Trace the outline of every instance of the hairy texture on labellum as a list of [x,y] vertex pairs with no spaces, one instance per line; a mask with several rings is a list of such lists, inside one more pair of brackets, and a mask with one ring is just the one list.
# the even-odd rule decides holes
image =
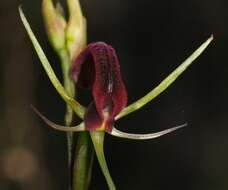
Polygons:
[[103,123],[106,130],[111,130],[111,125],[113,122],[116,115],[126,106],[127,102],[127,95],[125,87],[121,76],[119,62],[115,50],[109,45],[105,43],[101,42],[95,42],[97,43],[92,43],[87,46],[76,59],[73,64],[71,70],[71,76],[74,81],[81,86],[86,87],[92,87],[93,100],[95,105],[96,106],[90,105],[85,116],[87,130],[94,130],[98,128],[99,119],[101,124],[99,127],[100,128]]

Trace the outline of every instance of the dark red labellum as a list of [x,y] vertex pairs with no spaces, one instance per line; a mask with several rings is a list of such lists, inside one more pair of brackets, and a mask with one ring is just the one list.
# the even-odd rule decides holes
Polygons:
[[[89,105],[88,111],[85,117],[87,128],[91,130],[98,127],[93,126],[94,117],[97,114],[89,114],[91,110],[94,113],[95,113],[93,109],[95,109],[99,115],[101,122],[101,124],[106,123],[105,129],[108,130],[116,115],[126,106],[127,102],[127,95],[125,87],[121,76],[119,62],[115,50],[109,45],[105,43],[101,42],[97,42],[88,45],[86,49],[84,49],[74,62],[71,69],[71,76],[74,81],[78,84],[85,87],[91,87],[94,101],[95,107]],[[87,121],[91,119],[91,123]]]

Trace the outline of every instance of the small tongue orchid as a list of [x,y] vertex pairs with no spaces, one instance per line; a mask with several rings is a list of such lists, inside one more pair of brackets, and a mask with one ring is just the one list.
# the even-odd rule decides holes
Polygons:
[[35,111],[47,125],[57,130],[74,132],[87,131],[89,132],[101,167],[110,189],[115,190],[114,184],[108,170],[104,155],[103,148],[104,136],[105,132],[117,137],[139,140],[151,139],[156,138],[185,126],[185,124],[161,131],[156,133],[146,134],[133,134],[120,131],[114,127],[115,121],[130,113],[139,109],[156,97],[172,84],[205,49],[209,45],[213,38],[213,35],[205,42],[188,58],[155,88],[145,96],[133,103],[127,106],[127,92],[121,76],[119,61],[115,51],[111,46],[103,42],[90,43],[74,60],[69,74],[76,85],[84,87],[91,88],[93,97],[90,103],[86,108],[69,96],[59,81],[50,65],[50,64],[37,40],[34,35],[21,9],[19,9],[21,18],[43,66],[50,80],[62,98],[74,111],[82,120],[82,123],[76,126],[69,127],[56,124],[44,117],[36,108],[32,107]]
[[125,86],[122,80],[119,63],[115,50],[109,45],[103,42],[96,42],[88,45],[79,55],[73,63],[70,72],[71,77],[74,82],[80,86],[85,87],[93,89],[92,90],[93,99],[85,111],[83,119],[85,121],[78,126],[70,127],[58,125],[52,122],[45,117],[37,110],[33,107],[35,111],[49,126],[58,130],[65,131],[90,131],[88,132],[104,131],[114,136],[124,138],[128,138],[138,140],[150,139],[158,137],[171,132],[187,125],[185,124],[168,129],[160,132],[148,134],[135,134],[125,133],[118,130],[114,127],[114,121],[118,119],[118,114],[122,113],[121,111],[126,107],[127,103],[127,94]]
[[117,130],[114,126],[114,121],[140,108],[154,98],[168,87],[202,52],[209,44],[213,38],[212,36],[203,44],[183,63],[153,90],[145,96],[129,106],[126,107],[127,103],[127,94],[126,89],[122,80],[119,63],[115,50],[109,45],[103,42],[97,42],[89,44],[79,55],[73,63],[70,72],[71,77],[74,82],[80,86],[92,88],[93,99],[83,114],[84,123],[83,121],[79,126],[70,127],[58,125],[52,122],[45,117],[37,110],[33,107],[34,111],[51,127],[63,131],[88,131],[92,132],[99,131],[104,131],[114,136],[125,138],[138,140],[153,139],[183,127],[187,125],[187,124],[180,125],[175,127],[158,132],[149,134],[133,134],[127,133]]

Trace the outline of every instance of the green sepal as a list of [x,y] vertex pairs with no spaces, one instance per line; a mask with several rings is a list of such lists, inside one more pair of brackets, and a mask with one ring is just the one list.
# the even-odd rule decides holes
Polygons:
[[200,56],[213,39],[213,35],[210,35],[212,36],[208,39],[196,50],[179,66],[167,77],[156,87],[152,90],[146,95],[135,102],[131,104],[125,108],[116,116],[115,120],[117,120],[139,109],[148,103],[155,98],[164,91],[181,75],[193,62],[195,60]]
[[64,88],[56,76],[47,58],[42,49],[33,32],[21,8],[22,7],[19,7],[19,11],[21,19],[28,34],[33,45],[42,64],[42,65],[46,72],[50,80],[57,91],[63,99],[75,112],[80,118],[83,118],[84,117],[85,109],[83,106],[78,103],[78,102],[68,95]]

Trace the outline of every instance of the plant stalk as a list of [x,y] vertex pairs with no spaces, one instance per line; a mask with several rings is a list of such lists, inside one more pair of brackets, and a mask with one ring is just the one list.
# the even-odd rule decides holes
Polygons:
[[[75,97],[75,88],[73,83],[70,79],[69,77],[70,61],[68,54],[66,50],[61,50],[59,53],[60,61],[61,59],[61,65],[63,77],[63,85],[66,91],[70,97]],[[69,188],[67,189],[71,190],[72,188],[72,165],[73,167],[72,160],[73,142],[73,132],[66,132],[67,142],[67,149],[68,157],[67,155],[68,160],[68,164],[69,178],[68,184]],[[65,123],[66,126],[70,126],[72,124],[73,118],[73,111],[68,104],[66,104]]]
[[78,136],[77,146],[76,147],[74,164],[73,171],[73,190],[88,190],[90,185],[92,170],[92,166],[94,158],[94,150],[92,142],[88,132],[80,132]]

